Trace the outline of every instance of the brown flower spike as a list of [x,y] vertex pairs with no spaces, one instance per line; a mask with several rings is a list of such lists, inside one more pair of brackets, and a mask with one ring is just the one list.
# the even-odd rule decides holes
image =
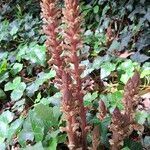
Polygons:
[[138,72],[135,72],[135,73],[132,78],[130,78],[124,88],[124,95],[123,100],[124,108],[124,112],[119,112],[121,111],[117,108],[116,107],[112,115],[112,122],[110,126],[110,130],[112,133],[112,139],[110,140],[111,150],[120,150],[123,145],[123,140],[127,137],[135,130],[139,129],[140,126],[136,123],[134,119],[135,115],[135,111],[137,106],[139,102],[138,92],[140,83],[140,76]]
[[58,38],[58,36],[60,21],[59,19],[61,15],[61,10],[56,7],[57,3],[57,0],[42,0],[41,4],[42,12],[41,16],[42,16],[44,24],[43,27],[44,33],[45,33],[47,37],[46,44],[48,56],[50,58],[51,56],[51,60],[48,62],[50,66],[50,64],[54,64],[55,65],[55,69],[57,73],[57,77],[61,78],[62,68],[63,70],[62,66],[63,62],[61,56],[62,51],[61,42]]
[[46,35],[47,35],[47,39],[46,44],[48,52],[49,57],[51,57],[49,64],[53,64],[56,71],[55,83],[57,83],[57,86],[60,90],[62,94],[61,109],[64,115],[66,122],[66,127],[61,129],[67,132],[68,138],[68,146],[70,150],[73,150],[80,147],[84,150],[86,150],[86,130],[85,132],[86,124],[86,112],[83,103],[83,95],[84,97],[82,86],[82,80],[80,76],[84,68],[80,66],[79,50],[81,49],[82,45],[82,41],[80,36],[81,32],[81,20],[79,8],[78,0],[64,0],[65,4],[65,8],[63,10],[63,22],[66,27],[63,31],[64,35],[63,36],[63,42],[58,38],[59,34],[59,27],[60,23],[59,19],[61,16],[61,11],[57,7],[57,0],[43,0],[41,4],[42,10],[42,14],[43,20],[45,24],[43,28]]
[[[73,90],[74,88],[72,95],[73,93],[74,100],[78,106],[78,110],[79,110],[78,114],[80,118],[80,126],[82,131],[81,135],[82,141],[82,149],[85,150],[86,148],[86,130],[85,132],[86,124],[86,112],[83,103],[83,96],[84,96],[82,88],[82,80],[80,76],[83,70],[83,68],[81,65],[80,67],[79,51],[80,50],[82,46],[81,33],[81,19],[80,15],[79,6],[78,0],[65,0],[65,9],[63,9],[63,16],[64,14],[63,20],[66,26],[65,30],[64,39],[64,47],[67,52],[69,57],[67,57],[67,59],[70,65],[70,76],[71,76],[73,80],[72,82]],[[71,63],[73,67],[71,69]]]

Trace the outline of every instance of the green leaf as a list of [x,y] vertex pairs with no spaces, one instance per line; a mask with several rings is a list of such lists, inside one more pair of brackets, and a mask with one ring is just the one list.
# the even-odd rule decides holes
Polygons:
[[11,98],[13,101],[17,101],[18,100],[22,97],[23,93],[23,91],[18,89],[17,90],[13,90],[11,94]]
[[58,143],[62,143],[66,141],[67,135],[66,134],[62,134],[58,136],[57,135],[57,139]]
[[149,114],[145,111],[138,111],[136,114],[135,118],[138,123],[142,125],[143,125],[146,120],[146,117],[147,119]]
[[10,25],[10,35],[12,36],[16,34],[18,32],[20,25],[18,21],[14,20]]
[[0,142],[0,146],[1,150],[6,150],[6,146],[5,143],[1,142],[3,143]]
[[11,71],[12,74],[15,75],[22,70],[23,66],[23,64],[19,63],[15,63],[12,68]]
[[125,84],[126,84],[130,77],[131,78],[133,76],[134,72],[126,72],[126,73],[121,75],[120,81],[124,83]]
[[41,104],[36,104],[34,110],[35,108],[35,112],[39,118],[41,118],[46,126],[50,126],[49,127],[54,125],[58,125],[58,121],[57,123],[56,121],[53,114],[53,109],[51,107]]
[[9,137],[8,131],[9,127],[9,123],[13,120],[14,116],[14,114],[13,113],[9,111],[7,111],[3,112],[0,116],[0,143],[3,143],[5,139]]
[[103,17],[105,15],[110,8],[110,6],[108,5],[106,5],[103,10],[102,15]]
[[93,92],[95,93],[90,94],[92,93],[87,93],[84,97],[84,104],[85,106],[89,106],[92,105],[92,101],[96,99],[98,96],[98,92]]
[[130,139],[126,139],[124,143],[126,143],[123,145],[127,146],[130,150],[136,150],[134,149],[138,150],[142,150],[142,146],[141,142],[137,142]]
[[17,119],[13,122],[11,124],[8,130],[8,135],[7,140],[10,141],[17,132],[18,130],[19,132],[19,128],[20,129],[23,122],[23,118],[18,118],[20,119]]
[[150,63],[149,62],[145,62],[147,63],[144,63],[142,67],[141,78],[143,78],[147,76],[150,76]]
[[131,56],[131,58],[132,60],[137,62],[142,63],[150,59],[150,57],[144,54],[141,54],[139,51],[137,52]]
[[0,88],[0,100],[5,100],[6,99],[6,95],[4,91]]
[[143,144],[144,142],[144,147],[148,147],[146,148],[150,147],[150,136],[146,136],[145,135],[144,140]]
[[11,99],[15,101],[20,99],[22,97],[23,93],[26,88],[26,84],[23,82],[21,82],[21,77],[17,77],[12,81],[14,82],[9,82],[5,85],[5,89],[4,90],[6,91],[13,90],[11,93]]
[[130,72],[134,71],[134,63],[130,60],[129,59],[119,65],[118,69],[121,70],[123,70],[125,72]]
[[38,74],[38,76],[34,82],[32,82],[32,84],[28,86],[26,90],[27,90],[27,94],[30,96],[32,96],[39,88],[44,82],[48,81],[48,79],[50,79],[56,76],[54,75],[56,74],[54,70],[50,70],[50,72],[46,73],[42,72]]
[[112,52],[116,50],[119,50],[120,46],[120,44],[116,39],[114,40],[113,41],[108,50],[108,51]]
[[8,110],[4,112],[0,115],[0,121],[4,122],[4,123],[8,124],[13,120],[14,114]]
[[4,59],[1,64],[0,67],[0,74],[7,70],[7,61],[8,60]]
[[41,46],[34,42],[33,42],[28,46],[27,44],[23,45],[20,45],[18,54],[17,55],[17,60],[20,61],[22,60],[20,59],[25,59],[31,61],[29,62],[34,63],[40,65],[45,66],[46,60],[46,49],[45,45],[43,45]]
[[20,132],[18,136],[18,140],[22,147],[25,147],[26,146],[26,142],[27,140],[32,141],[34,140],[34,134],[32,130],[31,121],[30,123],[30,118],[29,117],[24,121],[23,126],[23,128],[21,132]]
[[101,79],[103,79],[109,76],[113,70],[114,71],[116,68],[116,64],[110,63],[111,62],[108,62],[104,63],[101,67]]
[[36,111],[31,110],[23,125],[23,130],[20,132],[19,137],[19,143],[23,146],[27,145],[26,144],[27,139],[28,140],[33,141],[35,137],[35,141],[38,142],[43,140],[44,134],[44,127],[45,127],[43,123],[43,119],[38,117],[38,115],[34,112]]
[[61,114],[60,109],[60,107],[56,106],[53,107],[53,111],[54,119],[55,117],[56,121],[60,121],[58,120]]
[[6,84],[5,85],[4,91],[7,91],[15,89],[14,88],[13,83],[9,82]]
[[117,91],[111,94],[110,92],[107,96],[107,97],[111,107],[110,109],[112,110],[117,107],[120,109],[123,109],[123,105],[122,102],[123,94],[119,91]]
[[57,138],[55,137],[56,138],[52,138],[52,139],[49,143],[49,148],[53,150],[56,150],[57,146]]
[[0,143],[4,142],[4,141],[7,136],[7,129],[9,128],[8,124],[5,123],[0,121],[0,132],[1,130],[0,135]]
[[1,50],[0,53],[0,61],[7,59],[8,54],[7,50],[6,52]]
[[[32,129],[32,130],[34,134],[36,143],[37,142],[39,142],[43,140],[44,132],[44,127],[41,119],[38,118],[34,119],[36,118],[30,118]],[[35,117],[39,117],[36,115],[32,115],[32,117],[34,116]]]
[[94,12],[95,14],[98,13],[99,9],[99,6],[97,4],[94,8]]
[[0,83],[1,83],[7,79],[8,79],[9,75],[9,73],[7,71],[6,73],[0,74]]
[[117,69],[118,69],[119,72],[120,70],[121,74],[122,72],[121,71],[123,71],[123,74],[122,74],[121,75],[120,81],[124,83],[125,85],[129,79],[130,78],[133,76],[135,68],[136,65],[137,67],[137,63],[134,63],[130,60],[126,60],[126,61],[120,64]]
[[106,117],[101,123],[100,121],[100,127],[101,139],[100,139],[103,144],[108,145],[109,145],[108,140],[108,126],[109,126],[111,122],[111,118],[110,117]]

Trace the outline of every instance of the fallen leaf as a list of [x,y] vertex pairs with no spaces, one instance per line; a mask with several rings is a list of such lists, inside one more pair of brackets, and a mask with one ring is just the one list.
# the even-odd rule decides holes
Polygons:
[[134,54],[134,52],[130,52],[126,51],[119,55],[120,58],[126,58],[133,54]]

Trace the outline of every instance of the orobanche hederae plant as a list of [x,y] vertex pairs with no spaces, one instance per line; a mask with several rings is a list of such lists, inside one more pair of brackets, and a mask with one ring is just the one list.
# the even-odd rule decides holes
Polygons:
[[[47,50],[48,62],[49,66],[54,68],[56,72],[56,76],[54,82],[57,87],[60,91],[62,95],[61,102],[61,110],[65,119],[66,123],[65,127],[61,127],[61,131],[67,133],[67,138],[66,142],[69,149],[72,150],[80,149],[85,150],[90,149],[95,150],[100,149],[104,149],[100,140],[101,134],[99,130],[95,125],[87,124],[87,120],[86,118],[88,109],[84,105],[83,98],[87,91],[93,87],[93,82],[87,77],[82,78],[81,75],[86,68],[81,64],[81,59],[83,58],[81,55],[81,51],[83,44],[81,36],[83,31],[81,27],[82,27],[83,19],[80,12],[79,4],[79,0],[64,0],[64,6],[60,6],[59,1],[55,0],[42,0],[41,4],[42,12],[42,18],[44,23],[43,28],[44,32],[47,37],[46,44]],[[125,110],[121,111],[116,107],[111,115],[112,119],[110,126],[108,127],[111,133],[110,144],[110,149],[115,150],[120,150],[123,145],[123,140],[131,134],[133,130],[140,130],[141,132],[141,127],[136,123],[134,119],[136,107],[139,101],[138,93],[139,81],[140,77],[137,71],[132,78],[128,81],[124,89],[124,96],[123,101],[124,109]],[[99,119],[99,121],[103,121],[107,114],[109,114],[104,102],[100,99],[97,116]],[[87,136],[92,132],[92,141],[87,143]]]

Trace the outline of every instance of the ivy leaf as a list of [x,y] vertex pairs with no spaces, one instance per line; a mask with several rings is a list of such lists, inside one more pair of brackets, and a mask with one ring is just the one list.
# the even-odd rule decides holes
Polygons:
[[5,89],[3,90],[8,91],[12,90],[11,97],[11,99],[15,101],[20,99],[22,97],[23,93],[26,88],[26,84],[23,82],[21,82],[21,77],[17,77],[12,81],[14,82],[9,82],[5,85]]
[[114,40],[113,41],[108,50],[109,52],[113,52],[115,50],[119,50],[120,44],[116,39]]
[[8,135],[7,140],[10,141],[14,135],[21,127],[23,122],[23,118],[20,118],[18,119],[11,123],[11,124],[8,130]]
[[20,45],[18,49],[19,51],[17,55],[17,60],[20,61],[22,60],[20,59],[25,59],[30,61],[32,63],[40,65],[45,66],[46,58],[46,49],[45,45],[43,45],[41,46],[34,42],[33,42],[28,46],[27,44],[23,45]]
[[10,34],[11,36],[15,35],[18,31],[20,27],[20,25],[19,21],[15,20],[12,22],[11,21],[10,28]]
[[61,114],[60,109],[60,107],[56,106],[54,106],[53,109],[53,114],[56,121],[60,121],[58,120]]
[[147,63],[144,63],[142,67],[141,78],[143,78],[150,75],[150,63],[149,62],[145,62]]
[[0,53],[0,61],[1,61],[7,58],[8,54],[9,53],[1,50]]
[[142,63],[148,60],[149,58],[150,60],[150,57],[147,56],[143,54],[140,54],[140,52],[136,52],[135,54],[131,56],[131,59],[134,61],[138,61],[136,62]]
[[129,71],[131,71],[129,72],[134,71],[134,66],[132,61],[128,59],[129,60],[127,60],[119,65],[118,70],[123,70],[125,72]]
[[[120,64],[117,69],[119,69],[117,70],[121,72],[121,75],[120,81],[124,83],[125,85],[126,83],[130,77],[132,77],[134,73],[135,67],[136,65],[137,67],[137,63],[134,63],[130,60],[126,60],[126,61]],[[121,70],[122,71],[124,72],[122,74]]]
[[19,100],[22,96],[24,91],[26,88],[26,84],[22,82],[21,82],[19,86],[15,89],[12,91],[11,95],[11,99],[15,101]]
[[30,118],[31,126],[32,126],[32,130],[34,134],[35,140],[37,142],[39,142],[43,140],[44,132],[44,128],[42,120],[39,118],[38,118],[37,114],[35,114],[33,112],[32,117],[30,113],[30,117],[29,115]]
[[11,71],[12,74],[15,75],[22,70],[23,66],[23,64],[19,63],[15,63],[12,68]]
[[110,75],[110,73],[116,69],[116,64],[110,63],[111,62],[108,62],[104,63],[101,67],[101,79],[103,79]]
[[98,13],[99,9],[99,6],[97,4],[94,8],[94,12],[95,14]]
[[93,92],[95,93],[90,94],[92,93],[87,93],[84,97],[84,105],[86,106],[90,106],[91,105],[93,100],[95,100],[98,96],[98,92]]
[[49,148],[53,150],[56,150],[57,148],[57,137],[54,138],[53,137],[49,143]]
[[111,118],[110,117],[106,117],[101,123],[100,121],[100,125],[101,139],[102,143],[106,145],[109,145],[108,140],[108,126],[109,126],[111,122]]
[[30,96],[32,96],[39,88],[44,82],[48,81],[48,79],[50,79],[54,77],[55,77],[55,71],[54,70],[50,70],[50,72],[46,73],[42,72],[38,74],[38,76],[35,81],[31,83],[32,84],[28,86],[26,90],[27,90],[27,94]]
[[131,78],[133,76],[134,72],[126,72],[126,73],[121,75],[120,81],[125,84],[126,84],[130,77]]
[[6,99],[6,95],[4,91],[0,88],[0,100],[2,100]]
[[58,124],[58,121],[57,123],[53,113],[53,109],[50,107],[46,105],[40,104],[36,104],[34,110],[35,108],[35,113],[37,114],[38,118],[41,118],[41,121],[42,119],[46,127],[48,127],[48,128],[54,125],[55,126],[59,125]]
[[7,61],[8,60],[4,59],[1,64],[0,67],[0,74],[7,70]]
[[138,111],[136,114],[135,118],[136,120],[139,124],[143,125],[146,120],[147,117],[148,119],[149,114],[145,111]]
[[120,109],[124,109],[123,108],[122,100],[121,102],[123,96],[121,92],[119,91],[117,91],[111,94],[108,94],[107,97],[110,103],[111,109],[111,110],[117,107]]
[[25,147],[26,145],[26,141],[28,140],[29,141],[33,141],[34,139],[34,133],[32,129],[31,119],[30,121],[31,118],[30,117],[31,110],[29,113],[29,115],[26,119],[23,124],[23,128],[21,132],[20,132],[18,136],[18,140],[22,147]]
[[5,139],[7,136],[7,129],[9,128],[8,124],[1,121],[0,122],[0,132],[1,130],[0,135],[0,143],[3,143]]
[[144,147],[147,147],[147,150],[150,146],[150,136],[145,136],[143,143],[144,143]]
[[4,123],[8,124],[13,120],[14,114],[8,110],[4,112],[0,115],[0,121],[4,122]]
[[1,130],[0,135],[0,144],[3,143],[6,138],[9,137],[8,131],[9,127],[9,123],[13,120],[14,116],[14,114],[13,113],[9,111],[7,111],[3,112],[0,116],[0,132]]

